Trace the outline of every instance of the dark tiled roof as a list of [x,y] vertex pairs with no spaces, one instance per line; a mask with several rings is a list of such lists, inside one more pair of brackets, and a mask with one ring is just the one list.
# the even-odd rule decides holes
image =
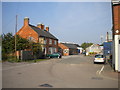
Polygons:
[[81,46],[77,44],[73,44],[76,45],[78,47],[79,47]]
[[63,43],[61,44],[63,44],[69,48],[72,49],[77,49],[77,46],[75,44]]
[[41,29],[35,26],[29,24],[29,25],[34,31],[38,33],[39,36],[50,38],[59,40],[49,32],[45,30],[41,30]]

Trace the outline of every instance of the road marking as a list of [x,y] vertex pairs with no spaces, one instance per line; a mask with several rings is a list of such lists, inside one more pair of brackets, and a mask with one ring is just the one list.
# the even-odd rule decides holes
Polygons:
[[76,65],[74,64],[69,64],[72,65]]
[[105,76],[100,73],[102,72],[104,68],[104,64],[100,70],[97,70],[96,74],[97,74],[101,75],[101,77],[108,79],[114,80],[117,81],[119,80],[117,79]]
[[99,72],[99,76],[100,75],[104,68],[104,64]]
[[97,70],[96,74],[98,74],[99,70]]

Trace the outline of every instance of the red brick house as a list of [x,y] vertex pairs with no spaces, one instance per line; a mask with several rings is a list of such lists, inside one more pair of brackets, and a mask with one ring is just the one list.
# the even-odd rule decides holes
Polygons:
[[68,42],[64,43],[60,43],[58,44],[59,48],[59,52],[63,53],[61,54],[65,56],[70,55],[78,55],[79,54],[78,50],[78,46],[76,44],[72,43],[66,43]]
[[42,50],[42,52],[43,50],[45,54],[49,54],[54,52],[58,52],[58,39],[49,32],[49,27],[44,28],[44,25],[43,24],[39,24],[36,26],[32,26],[34,25],[29,24],[29,18],[25,17],[27,18],[24,18],[24,23],[23,27],[15,34],[22,36],[20,37],[25,38],[36,43],[37,43],[41,44]]

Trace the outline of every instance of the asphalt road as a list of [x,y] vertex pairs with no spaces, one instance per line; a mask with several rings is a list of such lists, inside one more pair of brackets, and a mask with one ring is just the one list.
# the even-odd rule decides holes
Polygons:
[[3,71],[2,76],[3,81],[2,82],[3,88],[118,88],[118,79],[117,74],[114,73],[110,74],[112,73],[108,71],[106,75],[102,73],[106,72],[107,71],[103,71],[107,68],[109,69],[108,65],[98,64],[93,64],[93,61],[94,57],[87,57],[80,55],[73,55],[75,56],[70,56],[64,57],[61,59],[52,59],[45,61],[34,63],[13,63],[15,64],[9,63],[7,62],[3,64]]

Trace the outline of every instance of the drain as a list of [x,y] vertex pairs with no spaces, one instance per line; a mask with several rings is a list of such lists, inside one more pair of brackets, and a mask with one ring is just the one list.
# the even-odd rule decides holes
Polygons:
[[48,84],[44,84],[40,85],[40,87],[54,87],[52,85]]
[[93,80],[103,80],[103,78],[99,77],[92,77]]
[[19,73],[17,74],[21,74],[23,73]]

